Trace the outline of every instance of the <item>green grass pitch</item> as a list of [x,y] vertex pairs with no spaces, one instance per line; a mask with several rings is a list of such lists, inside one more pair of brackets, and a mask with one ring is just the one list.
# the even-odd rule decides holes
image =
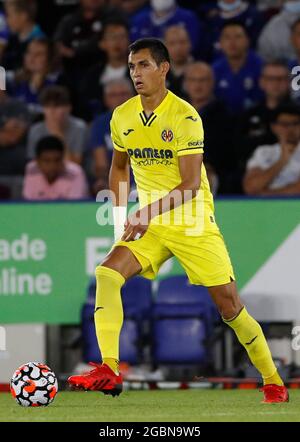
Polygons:
[[36,422],[59,421],[71,422],[76,421],[85,422],[89,421],[104,422],[167,422],[228,422],[269,422],[300,421],[300,390],[291,390],[290,395],[290,403],[269,405],[260,403],[263,395],[256,390],[212,390],[202,389],[200,390],[159,391],[125,391],[118,397],[114,398],[95,392],[62,392],[58,393],[53,403],[49,407],[33,408],[23,408],[16,403],[9,393],[0,393],[0,421],[32,421]]

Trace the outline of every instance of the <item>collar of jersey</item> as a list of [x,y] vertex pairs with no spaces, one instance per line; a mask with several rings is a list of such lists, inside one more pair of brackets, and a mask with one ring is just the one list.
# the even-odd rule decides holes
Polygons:
[[[170,99],[172,93],[168,90],[167,94],[160,104],[157,106],[148,118],[150,119],[150,117],[154,115],[158,115],[163,111]],[[141,100],[141,98],[139,95],[138,104],[138,111],[139,113],[143,113],[144,111]]]

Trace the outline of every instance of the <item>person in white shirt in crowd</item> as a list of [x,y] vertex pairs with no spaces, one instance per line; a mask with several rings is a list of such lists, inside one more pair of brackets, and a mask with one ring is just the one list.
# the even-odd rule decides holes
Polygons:
[[258,45],[259,54],[266,60],[284,59],[289,60],[295,57],[295,52],[292,44],[291,43],[291,29],[296,20],[300,18],[300,0],[285,0],[281,11],[273,17],[267,23],[263,29],[259,38]]
[[278,108],[272,124],[272,129],[279,140],[276,144],[260,146],[254,152],[247,164],[247,170],[244,179],[244,190],[247,195],[270,196],[278,196],[282,195],[291,196],[300,195],[300,108],[293,104],[287,104]]

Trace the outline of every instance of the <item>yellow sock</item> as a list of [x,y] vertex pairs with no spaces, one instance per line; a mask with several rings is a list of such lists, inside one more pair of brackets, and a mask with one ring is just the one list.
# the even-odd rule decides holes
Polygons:
[[119,373],[119,360],[111,358],[103,358],[103,364],[104,364],[108,365],[111,369],[113,371],[117,374]]
[[272,376],[263,379],[264,383],[264,385],[273,384],[283,386],[281,385],[285,385],[284,384],[277,370],[276,371]]
[[97,286],[94,318],[97,338],[102,357],[103,362],[107,364],[112,370],[116,372],[118,371],[119,351],[119,339],[120,333],[123,323],[123,309],[121,297],[121,288],[125,281],[124,277],[118,272],[107,267],[99,266],[96,269],[96,278]]
[[263,379],[264,384],[270,384],[283,385],[283,382],[278,373],[270,352],[267,342],[260,326],[256,320],[249,315],[245,307],[241,311],[238,316],[231,320],[222,320],[234,330],[239,341],[243,345],[247,352],[250,359],[253,364],[261,374]]

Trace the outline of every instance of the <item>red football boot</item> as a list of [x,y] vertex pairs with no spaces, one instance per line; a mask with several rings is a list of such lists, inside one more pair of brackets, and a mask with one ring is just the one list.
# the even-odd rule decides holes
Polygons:
[[287,388],[284,386],[280,386],[273,384],[269,384],[264,386],[260,389],[264,394],[264,399],[261,403],[278,403],[289,402],[289,394]]
[[88,390],[97,391],[101,391],[105,394],[109,394],[113,396],[119,395],[122,391],[123,381],[121,374],[117,375],[105,364],[88,363],[95,368],[88,372],[78,375],[71,376],[68,378],[68,382],[71,386]]

